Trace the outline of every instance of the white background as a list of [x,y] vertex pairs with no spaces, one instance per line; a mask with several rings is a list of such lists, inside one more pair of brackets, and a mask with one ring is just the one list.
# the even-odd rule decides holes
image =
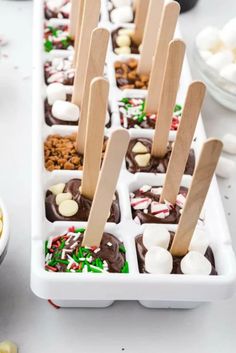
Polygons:
[[[29,287],[30,263],[30,226],[31,160],[31,63],[32,45],[31,41],[32,23],[32,1],[0,1],[0,33],[4,33],[10,41],[9,45],[2,49],[0,63],[0,194],[7,203],[11,218],[11,240],[8,255],[0,269],[0,340],[11,339],[18,344],[22,353],[52,353],[56,352],[111,353],[121,352],[134,353],[170,353],[174,352],[189,353],[232,353],[236,351],[236,297],[227,301],[204,306],[198,309],[189,311],[169,310],[148,310],[135,303],[126,302],[118,303],[107,309],[64,309],[56,310],[32,294]],[[228,19],[236,15],[236,0],[200,0],[198,7],[193,11],[181,16],[180,22],[184,38],[188,45],[188,53],[193,75],[197,79],[191,55],[194,36],[201,28],[211,23],[220,26]],[[203,114],[207,135],[221,137],[228,132],[236,133],[236,114],[224,109],[208,96],[204,105]],[[235,248],[236,214],[235,202],[236,198],[236,171],[233,179],[225,181],[219,180],[221,192]]]

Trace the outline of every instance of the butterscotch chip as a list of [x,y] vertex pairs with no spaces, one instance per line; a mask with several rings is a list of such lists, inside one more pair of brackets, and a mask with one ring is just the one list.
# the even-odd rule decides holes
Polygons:
[[141,88],[140,89],[144,87],[144,86],[143,82],[140,81],[136,81],[135,84],[136,89],[137,88]]
[[134,71],[132,71],[128,73],[128,78],[131,82],[135,82],[136,78],[136,72]]
[[114,64],[115,69],[117,69],[121,68],[122,62],[118,61],[117,60]]
[[79,164],[80,162],[80,158],[78,157],[72,157],[71,160],[72,163],[75,164]]
[[64,169],[67,170],[73,170],[75,166],[74,165],[73,163],[67,162],[64,164]]
[[142,74],[140,76],[140,80],[145,83],[148,82],[149,78],[148,75]]
[[127,63],[129,68],[133,69],[137,68],[137,60],[135,59],[129,59]]

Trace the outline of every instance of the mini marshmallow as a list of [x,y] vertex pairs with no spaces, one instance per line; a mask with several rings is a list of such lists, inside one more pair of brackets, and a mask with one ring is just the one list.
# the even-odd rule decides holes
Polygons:
[[69,192],[65,193],[59,193],[56,197],[56,204],[59,205],[64,201],[67,200],[71,200],[72,198],[72,194]]
[[65,184],[63,183],[60,183],[56,184],[50,187],[49,190],[50,191],[55,195],[57,195],[61,193],[63,193],[65,186]]
[[160,247],[152,247],[151,249],[147,251],[145,258],[145,269],[148,273],[153,274],[169,274],[172,272],[173,266],[173,259],[171,254],[167,250]]
[[215,27],[211,27],[209,26],[204,29],[197,35],[196,40],[196,44],[200,51],[201,50],[213,50],[217,48],[220,44],[220,37],[219,30]]
[[231,49],[235,49],[236,47],[236,27],[234,24],[234,22],[230,22],[232,23],[227,23],[223,28],[220,33],[220,37],[225,46]]
[[236,84],[236,64],[234,63],[232,63],[228,65],[223,68],[220,73],[221,77],[222,77],[227,80],[235,84]]
[[61,202],[59,206],[58,210],[61,215],[65,217],[71,217],[75,215],[78,211],[78,205],[76,201],[72,200],[66,200],[62,202]]
[[111,17],[111,21],[114,23],[127,23],[132,21],[133,19],[133,12],[131,7],[129,6],[121,6],[111,11],[110,15]]
[[180,266],[183,273],[183,274],[192,275],[210,275],[210,274],[212,270],[212,266],[208,259],[203,255],[199,252],[195,251],[190,251],[189,253],[185,255],[181,261]]
[[143,234],[143,243],[146,249],[148,250],[153,247],[157,246],[166,249],[168,248],[170,241],[170,234],[166,227],[164,227],[158,224],[150,224],[146,226],[146,227]]
[[112,2],[115,8],[116,7],[127,6],[131,6],[131,0],[112,0]]
[[116,44],[120,47],[129,47],[131,43],[131,40],[129,36],[127,35],[121,35],[117,36],[116,40]]
[[117,55],[121,55],[124,54],[124,55],[132,53],[131,52],[131,48],[127,46],[125,46],[123,47],[115,48],[115,52]]
[[53,83],[47,86],[47,96],[48,102],[51,106],[52,105],[58,100],[62,101],[66,101],[66,89],[64,85],[60,83]]
[[228,50],[224,50],[213,55],[206,61],[207,65],[218,71],[222,70],[225,66],[231,63],[232,63],[233,59],[234,59],[233,54],[232,52]]
[[4,341],[0,343],[0,353],[17,353],[18,351],[17,347],[13,342],[9,341]]
[[204,255],[209,245],[209,240],[204,230],[200,228],[196,228],[193,235],[189,248],[189,251],[195,251],[199,252]]
[[52,114],[55,118],[66,121],[78,121],[80,113],[79,107],[73,103],[59,100],[58,100],[53,104],[52,109]]
[[221,156],[218,162],[216,170],[216,175],[223,178],[230,178],[232,175],[235,169],[235,162],[227,158]]
[[233,155],[236,154],[236,135],[230,134],[231,133],[224,135],[222,140],[223,144],[223,151]]

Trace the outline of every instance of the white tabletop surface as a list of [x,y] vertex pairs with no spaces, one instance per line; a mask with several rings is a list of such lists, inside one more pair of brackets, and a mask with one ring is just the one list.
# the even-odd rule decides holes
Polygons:
[[[107,309],[55,309],[32,294],[29,286],[30,266],[30,226],[31,160],[31,58],[32,1],[0,1],[0,33],[4,33],[9,40],[9,45],[2,49],[0,63],[0,159],[1,163],[0,180],[0,194],[7,203],[11,218],[11,240],[7,257],[0,269],[0,340],[11,339],[18,344],[22,353],[53,353],[57,352],[112,353],[120,352],[139,353],[169,353],[173,352],[190,353],[234,353],[236,348],[236,297],[227,301],[203,306],[195,310],[186,311],[176,310],[147,310],[135,302],[120,302]],[[221,25],[236,13],[236,0],[201,0],[197,8],[193,11],[181,16],[181,28],[188,47],[188,53],[191,65],[192,60],[191,55],[194,36],[203,27],[209,24]],[[236,114],[223,108],[208,96],[204,105],[203,114],[207,135],[221,137],[228,132],[236,133]],[[232,236],[234,237],[236,230],[236,209],[233,203],[236,199],[236,172],[233,179],[224,181],[218,180]],[[192,66],[193,77],[197,78],[193,65]],[[233,241],[236,249],[236,240]]]

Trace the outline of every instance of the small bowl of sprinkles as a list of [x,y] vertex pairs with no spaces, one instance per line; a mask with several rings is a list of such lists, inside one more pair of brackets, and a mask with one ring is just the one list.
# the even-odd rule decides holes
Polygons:
[[120,241],[117,237],[110,233],[104,232],[99,248],[95,246],[89,247],[82,245],[85,228],[76,228],[72,225],[67,231],[62,234],[57,234],[49,237],[45,242],[45,270],[49,272],[89,273],[100,273],[104,274],[109,273],[120,273],[122,274],[129,273],[129,266],[126,257],[126,249],[122,241]]
[[9,223],[8,214],[5,206],[2,200],[0,198],[0,264],[2,263],[6,255],[7,251],[8,244],[9,240]]

